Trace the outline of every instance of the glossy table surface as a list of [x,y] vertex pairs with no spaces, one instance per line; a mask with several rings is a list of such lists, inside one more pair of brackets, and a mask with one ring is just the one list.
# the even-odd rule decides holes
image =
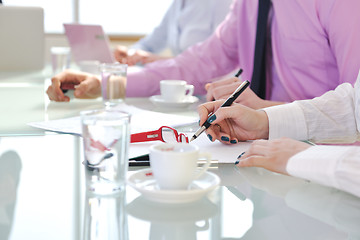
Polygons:
[[[6,74],[0,73],[0,109],[1,113],[0,136],[0,239],[130,239],[320,239],[360,239],[360,199],[346,193],[299,179],[272,173],[262,169],[253,168],[241,169],[232,164],[221,164],[213,163],[210,171],[218,175],[221,180],[220,186],[199,201],[185,204],[164,204],[149,201],[128,185],[125,191],[114,196],[94,196],[84,190],[84,174],[81,162],[83,161],[81,139],[76,136],[47,132],[27,126],[28,122],[75,116],[82,110],[102,107],[101,100],[75,100],[69,103],[59,103],[49,102],[45,93],[46,86],[49,81],[45,74],[29,73]],[[145,109],[157,111],[166,111],[155,107],[146,99],[127,99],[126,102]],[[196,105],[187,109],[173,110],[175,114],[195,116]],[[129,175],[142,168],[132,166],[129,170]]]

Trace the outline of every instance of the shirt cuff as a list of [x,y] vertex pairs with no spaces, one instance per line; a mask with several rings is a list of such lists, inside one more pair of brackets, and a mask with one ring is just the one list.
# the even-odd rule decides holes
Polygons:
[[336,171],[338,163],[343,157],[348,149],[344,147],[328,146],[313,146],[304,151],[297,154],[290,158],[287,164],[286,169],[289,174],[293,176],[298,177],[312,181],[324,185],[339,188],[339,185],[336,180]]
[[287,137],[299,140],[307,140],[308,136],[307,135],[307,128],[305,118],[302,110],[299,105],[295,102],[292,103],[279,105],[266,108],[262,109],[266,112],[269,120],[269,139],[273,139],[283,137]]

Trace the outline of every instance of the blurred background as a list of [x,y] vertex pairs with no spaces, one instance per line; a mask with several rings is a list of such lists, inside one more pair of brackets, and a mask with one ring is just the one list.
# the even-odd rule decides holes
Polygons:
[[[160,22],[166,11],[173,0],[104,0],[100,1],[90,0],[63,0],[59,1],[53,0],[3,0],[3,4],[7,6],[33,6],[42,7],[44,11],[45,50],[47,63],[50,57],[49,50],[52,46],[68,46],[64,32],[63,23],[99,24],[103,26],[105,32],[109,37],[111,46],[119,45],[123,45],[127,46],[132,44],[145,35],[151,32]],[[165,50],[164,55],[167,55]]]

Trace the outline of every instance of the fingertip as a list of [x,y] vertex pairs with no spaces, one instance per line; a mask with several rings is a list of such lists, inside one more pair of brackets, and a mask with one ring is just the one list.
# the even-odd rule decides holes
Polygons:
[[205,90],[208,91],[209,87],[210,89],[211,83],[207,83],[206,85],[205,83]]

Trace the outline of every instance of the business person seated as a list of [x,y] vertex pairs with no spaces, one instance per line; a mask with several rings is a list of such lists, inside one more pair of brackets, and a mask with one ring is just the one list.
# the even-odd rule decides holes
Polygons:
[[137,42],[128,49],[126,46],[117,46],[114,52],[115,59],[121,63],[127,64],[130,66],[139,63],[143,64],[170,57],[158,55],[165,49],[170,49],[172,56],[176,56],[191,46],[208,38],[214,31],[219,24],[223,21],[229,10],[232,0],[174,0],[164,16],[160,24],[148,35]]
[[[181,54],[174,58],[147,64],[141,71],[129,73],[126,82],[126,96],[131,97],[144,97],[159,94],[159,81],[165,79],[183,79],[195,86],[195,95],[206,94],[205,85],[217,77],[223,76],[239,66],[244,69],[242,79],[251,81],[251,89],[246,90],[237,101],[252,108],[260,108],[300,99],[309,99],[320,95],[335,88],[338,84],[346,82],[354,83],[360,63],[360,34],[359,27],[354,27],[360,25],[360,16],[357,11],[360,7],[360,0],[331,0],[327,1],[315,0],[307,3],[301,0],[289,0],[285,1],[275,0],[235,0],[231,10],[229,14],[216,30],[214,34],[206,40],[189,48]],[[52,78],[52,84],[47,91],[49,98],[55,101],[70,101],[63,93],[60,88],[65,84],[78,85],[73,94],[78,98],[87,98],[100,96],[100,80],[95,76],[77,72],[64,72]],[[239,85],[237,78],[229,78],[227,82],[235,82]]]
[[[334,90],[326,93],[320,97],[309,100],[296,101],[292,103],[274,106],[260,110],[255,110],[240,104],[235,103],[229,107],[218,108],[224,100],[209,102],[199,106],[200,124],[203,124],[206,120],[212,124],[207,131],[208,136],[211,141],[217,139],[222,142],[228,144],[244,140],[251,140],[260,139],[253,142],[251,146],[244,154],[240,155],[237,165],[241,167],[262,167],[271,171],[303,178],[325,185],[337,188],[348,192],[360,197],[360,147],[356,146],[322,145],[313,146],[297,140],[310,140],[317,143],[334,143],[353,142],[359,140],[360,124],[360,71],[354,88],[350,83],[341,84]],[[216,113],[207,120],[210,112]]]

